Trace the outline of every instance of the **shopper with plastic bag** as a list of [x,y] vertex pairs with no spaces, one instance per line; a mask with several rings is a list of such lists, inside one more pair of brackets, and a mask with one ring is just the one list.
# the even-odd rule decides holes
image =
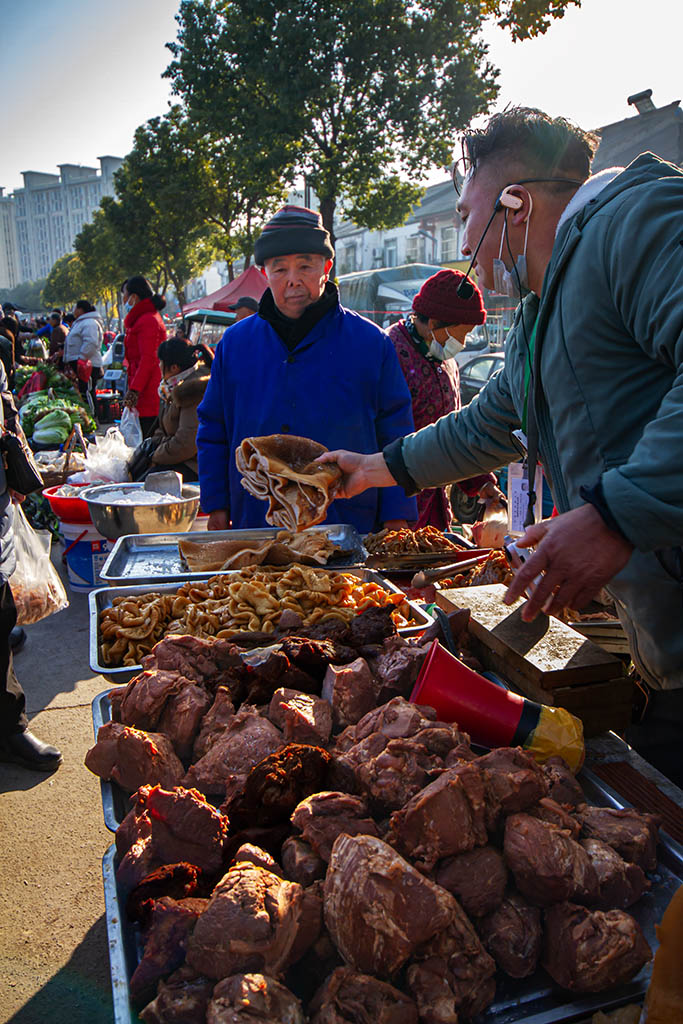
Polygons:
[[[23,496],[9,491],[3,465],[0,460],[0,762],[14,763],[33,770],[52,771],[58,768],[62,760],[60,751],[38,739],[28,730],[24,692],[14,672],[9,637],[17,621],[17,612],[9,582],[16,568],[16,552],[13,533],[14,501],[22,502]],[[8,386],[4,367],[0,366],[0,425],[4,433],[5,426],[12,428],[16,411]]]

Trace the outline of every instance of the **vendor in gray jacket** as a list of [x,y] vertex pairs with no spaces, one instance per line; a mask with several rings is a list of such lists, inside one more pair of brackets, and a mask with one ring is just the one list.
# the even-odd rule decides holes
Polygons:
[[[8,581],[15,569],[16,561],[13,533],[13,499],[24,501],[23,495],[14,494],[8,489],[3,464],[0,458],[0,762],[19,764],[23,767],[41,771],[54,771],[62,762],[62,755],[56,748],[41,741],[27,729],[24,692],[14,672],[10,636],[17,619],[16,608]],[[11,427],[16,411],[8,385],[4,368],[0,363],[0,428]]]
[[629,638],[633,659],[651,691],[643,721],[627,735],[632,744],[673,779],[681,781],[683,722],[683,171],[648,153],[642,155],[626,168],[614,168],[589,179],[593,139],[560,118],[551,119],[537,110],[518,108],[494,116],[485,128],[465,135],[467,173],[458,208],[465,225],[463,252],[472,258],[481,285],[525,297],[508,337],[505,366],[459,414],[452,414],[370,456],[333,452],[322,458],[338,461],[345,473],[345,495],[398,482],[410,493],[493,470],[520,458],[510,433],[523,427],[538,440],[539,456],[560,516],[529,527],[521,543],[537,549],[508,589],[507,603],[517,599],[540,572],[544,575],[523,613],[530,620],[540,611],[583,606],[607,583]]
[[101,320],[95,308],[88,300],[82,299],[76,303],[73,311],[75,320],[65,339],[63,360],[65,365],[77,375],[77,365],[79,360],[89,360],[92,365],[90,381],[77,380],[80,389],[85,398],[89,384],[93,389],[102,375],[103,358],[102,354],[103,328]]

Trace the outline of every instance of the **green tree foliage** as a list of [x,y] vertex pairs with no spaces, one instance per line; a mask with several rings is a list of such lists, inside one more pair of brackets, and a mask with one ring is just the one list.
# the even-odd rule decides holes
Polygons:
[[167,281],[173,284],[180,303],[184,303],[184,285],[213,259],[215,248],[215,233],[207,222],[206,211],[202,202],[210,183],[206,153],[196,147],[196,135],[187,131],[187,123],[179,106],[175,106],[164,116],[151,119],[136,130],[133,149],[115,175],[116,201],[105,206],[105,216],[119,241],[118,258],[126,263],[126,275],[161,270]]
[[495,17],[499,26],[510,31],[513,39],[517,41],[537,36],[546,31],[554,19],[562,18],[570,5],[581,6],[581,0],[483,0],[482,7],[486,14]]
[[178,42],[170,46],[175,58],[167,72],[187,106],[192,121],[229,137],[237,147],[256,133],[264,150],[276,153],[284,171],[294,165],[318,194],[323,221],[331,234],[336,206],[343,196],[345,210],[357,221],[373,229],[402,222],[421,194],[419,179],[430,166],[447,164],[457,129],[490,104],[497,92],[495,69],[486,61],[486,47],[477,37],[483,18],[479,5],[451,0],[270,0],[255,5],[249,0],[184,0],[180,9]]
[[45,278],[34,281],[25,281],[11,289],[0,289],[0,304],[10,302],[23,312],[40,312],[45,310],[45,305],[42,299],[42,292],[46,282]]
[[82,263],[78,255],[72,252],[62,256],[54,263],[44,285],[42,292],[42,301],[47,308],[55,307],[63,309],[70,309],[78,299],[87,298],[91,291]]
[[225,136],[238,151],[259,144],[264,158],[288,180],[294,168],[317,192],[324,223],[331,233],[337,204],[358,223],[374,229],[400,224],[423,193],[419,183],[430,168],[449,164],[457,133],[477,114],[486,111],[497,94],[497,70],[487,61],[487,49],[479,34],[486,19],[494,17],[518,39],[541,33],[573,0],[275,0],[183,0],[178,17],[178,40],[168,46],[175,57],[166,72],[186,106],[191,122],[215,137]]

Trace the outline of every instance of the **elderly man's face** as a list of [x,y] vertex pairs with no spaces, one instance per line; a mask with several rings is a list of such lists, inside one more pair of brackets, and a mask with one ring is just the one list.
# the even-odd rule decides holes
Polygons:
[[332,260],[326,260],[324,256],[313,254],[293,254],[266,259],[264,267],[267,279],[277,308],[289,319],[298,319],[309,305],[313,304],[322,296],[332,265]]

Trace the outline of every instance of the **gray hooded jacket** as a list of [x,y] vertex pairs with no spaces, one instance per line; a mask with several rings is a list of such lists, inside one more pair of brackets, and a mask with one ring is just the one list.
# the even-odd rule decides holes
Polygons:
[[629,563],[608,585],[630,639],[633,659],[652,685],[663,688],[683,687],[683,279],[683,171],[649,154],[644,153],[560,225],[540,298],[530,293],[520,308],[507,342],[505,366],[467,407],[404,439],[401,453],[407,469],[419,488],[436,486],[499,467],[518,458],[509,432],[520,427],[523,412],[526,342],[536,321],[536,378],[533,399],[539,431],[540,457],[560,513],[583,504],[579,489],[601,482],[610,512],[635,549]]

